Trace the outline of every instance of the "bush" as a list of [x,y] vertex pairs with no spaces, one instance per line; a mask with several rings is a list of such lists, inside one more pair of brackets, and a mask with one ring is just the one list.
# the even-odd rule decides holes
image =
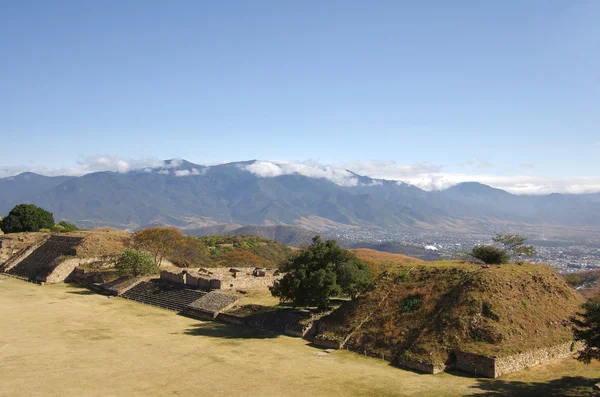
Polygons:
[[146,252],[131,249],[127,249],[119,256],[115,267],[120,276],[141,276],[155,274],[159,271],[152,255]]
[[564,275],[565,280],[568,284],[574,288],[581,283],[582,279],[582,277],[578,275],[574,274],[568,274]]
[[53,226],[52,227],[50,230],[51,232],[56,233],[62,233],[66,231],[64,227],[58,224],[57,224]]
[[504,250],[491,246],[486,246],[480,245],[475,247],[469,252],[469,256],[481,261],[486,264],[502,264],[510,262],[510,255]]
[[65,232],[67,232],[78,231],[79,229],[76,225],[69,223],[65,221],[62,221],[57,224],[57,225],[63,227]]
[[408,297],[402,301],[400,307],[400,311],[403,313],[411,313],[417,311],[421,305],[423,301],[423,296],[421,295],[414,295]]
[[0,226],[4,233],[37,232],[41,229],[50,229],[54,224],[53,214],[43,209],[31,204],[21,204],[14,207],[7,216],[3,218]]
[[578,360],[588,364],[593,360],[600,360],[600,296],[587,301],[582,307],[583,311],[576,316],[573,320],[573,329],[575,340],[584,342],[585,346],[583,350],[579,352]]

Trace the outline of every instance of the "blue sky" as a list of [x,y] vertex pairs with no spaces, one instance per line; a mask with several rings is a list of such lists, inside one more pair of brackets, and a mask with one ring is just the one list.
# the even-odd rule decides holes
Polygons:
[[552,189],[560,191],[571,177],[600,188],[600,2],[596,1],[355,1],[98,1],[56,1],[4,2],[0,16],[0,130],[1,146],[0,165],[5,175],[20,170],[71,170],[97,160],[99,156],[130,162],[151,159],[184,158],[201,164],[247,159],[311,161],[374,173],[381,177],[398,178],[397,169],[418,169],[425,178],[430,173],[446,176],[449,181],[471,179],[494,184],[493,178],[530,177],[523,183],[560,180]]

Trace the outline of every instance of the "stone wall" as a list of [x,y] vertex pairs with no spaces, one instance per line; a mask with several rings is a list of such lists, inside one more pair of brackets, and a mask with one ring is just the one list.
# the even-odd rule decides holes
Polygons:
[[210,270],[206,269],[192,270],[184,270],[180,273],[164,270],[160,274],[161,280],[176,284],[185,284],[193,288],[198,288],[206,290],[255,289],[265,289],[273,285],[274,281],[282,276],[278,274],[276,277],[272,271],[260,270],[253,268],[242,268],[238,269],[222,268],[211,268]]
[[98,258],[70,258],[65,260],[59,261],[52,271],[48,276],[39,278],[39,279],[35,281],[40,281],[48,283],[58,283],[68,281],[68,279],[72,274],[76,267],[82,264],[86,264],[98,261]]
[[407,359],[403,358],[397,358],[392,361],[393,364],[403,368],[407,368],[413,370],[429,374],[437,374],[443,372],[446,368],[445,364],[439,365],[421,362]]
[[573,356],[583,346],[570,342],[559,344],[559,345],[541,348],[532,350],[522,353],[504,357],[495,358],[495,364],[493,377],[495,378],[506,374],[551,361],[557,359],[567,358]]
[[453,366],[455,368],[471,374],[493,378],[497,377],[495,369],[496,365],[496,358],[492,358],[485,356],[467,352],[462,352],[459,351],[455,352],[456,360]]
[[187,273],[183,271],[178,273],[171,272],[171,271],[164,270],[160,272],[160,277],[161,281],[164,281],[169,282],[175,284],[186,284],[186,279]]
[[246,320],[244,316],[241,316],[227,313],[223,313],[221,312],[216,316],[216,320],[221,321],[227,323],[241,325],[246,325]]

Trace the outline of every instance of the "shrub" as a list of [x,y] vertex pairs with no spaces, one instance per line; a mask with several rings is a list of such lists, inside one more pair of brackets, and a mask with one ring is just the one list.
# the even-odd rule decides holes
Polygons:
[[400,307],[400,311],[403,313],[411,313],[417,311],[421,305],[423,301],[423,296],[421,295],[413,295],[408,297],[402,301]]
[[50,229],[54,224],[53,214],[43,209],[31,204],[21,204],[14,207],[7,216],[3,218],[0,226],[4,233],[33,232],[37,232],[41,229]]
[[510,255],[506,251],[492,246],[487,246],[479,245],[470,250],[469,256],[481,261],[486,264],[502,264],[510,262]]
[[157,273],[158,269],[153,257],[150,253],[145,252],[132,249],[126,249],[118,258],[115,267],[120,276],[143,276]]
[[79,230],[79,228],[75,225],[65,221],[62,221],[57,224],[57,225],[63,227],[65,232],[70,232]]
[[50,228],[50,231],[54,233],[62,233],[66,231],[64,227],[58,224],[56,224]]
[[582,277],[578,275],[574,274],[565,274],[564,277],[567,283],[574,288],[581,283],[582,279]]
[[600,360],[600,296],[587,301],[582,307],[583,311],[573,319],[573,329],[575,340],[584,342],[586,347],[579,353],[578,360],[588,364],[593,360]]

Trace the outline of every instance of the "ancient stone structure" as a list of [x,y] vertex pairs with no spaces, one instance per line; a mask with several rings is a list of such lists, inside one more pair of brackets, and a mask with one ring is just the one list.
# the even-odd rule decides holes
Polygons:
[[[62,261],[60,258],[66,259],[71,256],[75,255],[75,247],[84,239],[80,238],[61,236],[52,236],[31,253],[10,268],[7,273],[33,281],[45,281]],[[76,263],[65,276],[66,278],[76,265]],[[58,275],[52,280],[57,283]],[[66,272],[62,269],[61,274]]]
[[282,276],[278,271],[272,269],[258,268],[217,268],[205,269],[202,268],[198,269],[187,269],[175,272],[168,270],[163,270],[160,274],[161,280],[175,284],[184,284],[189,287],[208,290],[250,289],[263,288],[267,288]]
[[567,342],[562,344],[535,349],[514,355],[495,358],[494,365],[494,370],[493,377],[495,378],[505,374],[522,370],[526,368],[548,362],[557,359],[561,359],[571,357],[582,348],[581,344],[575,344],[571,342]]
[[100,286],[100,292],[105,295],[119,296],[123,294],[143,281],[143,277],[136,277],[124,276],[112,281],[104,284]]
[[7,272],[13,267],[22,261],[41,246],[50,236],[44,236],[37,241],[30,245],[26,245],[25,247],[11,239],[0,239],[2,256],[1,260],[5,259],[4,263],[0,267],[0,271]]
[[155,306],[161,307],[167,309],[181,312],[185,310],[188,305],[202,297],[206,293],[199,291],[190,289],[181,284],[172,284],[161,282],[157,280],[149,282],[142,281],[128,290],[120,296],[128,299]]
[[195,317],[215,319],[219,313],[232,307],[240,298],[234,295],[213,291],[206,294],[195,301],[189,304],[185,311],[185,313]]

